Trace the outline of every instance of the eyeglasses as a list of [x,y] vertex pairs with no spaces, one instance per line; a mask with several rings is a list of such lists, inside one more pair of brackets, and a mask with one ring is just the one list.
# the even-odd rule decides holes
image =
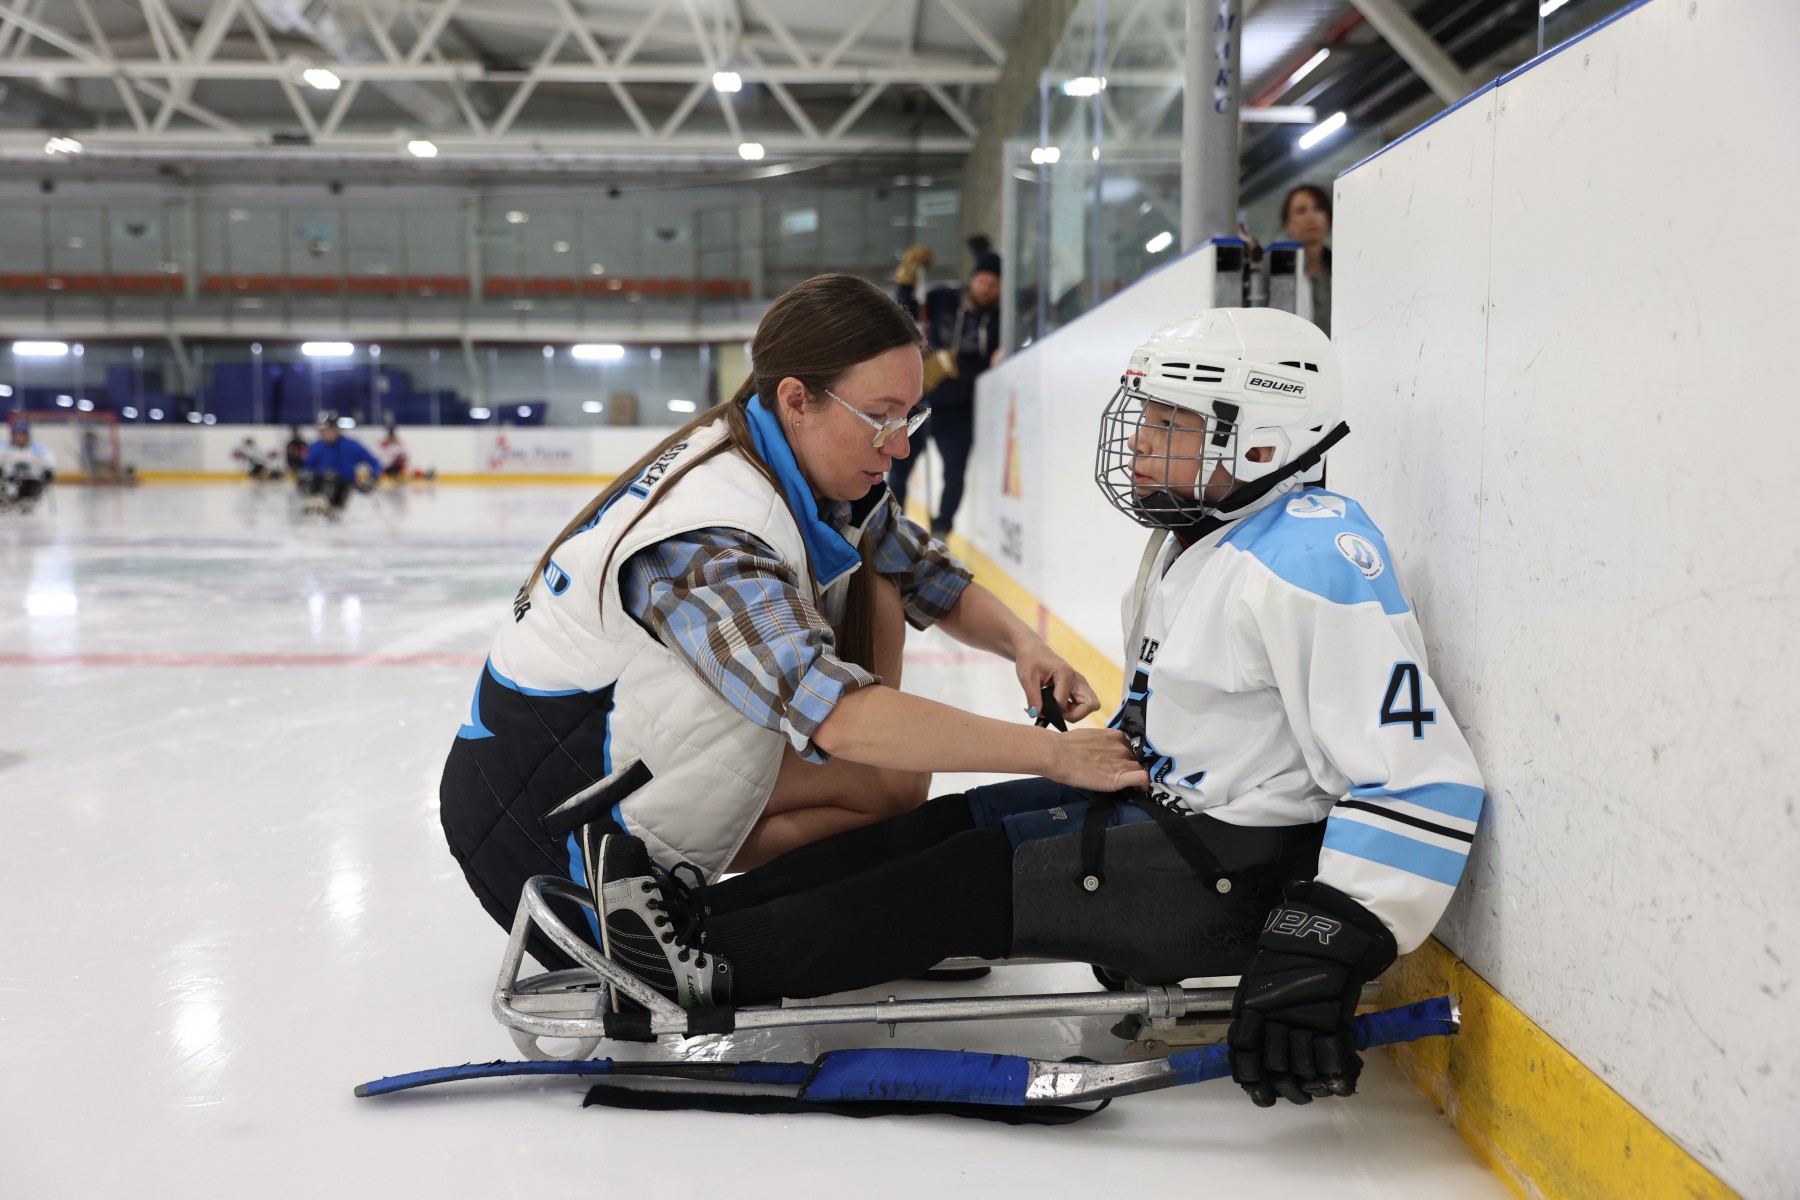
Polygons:
[[828,388],[821,388],[827,395],[850,411],[863,422],[876,431],[871,446],[880,449],[902,433],[909,435],[917,431],[931,414],[931,409],[921,407],[910,415],[885,422],[880,422],[849,403]]

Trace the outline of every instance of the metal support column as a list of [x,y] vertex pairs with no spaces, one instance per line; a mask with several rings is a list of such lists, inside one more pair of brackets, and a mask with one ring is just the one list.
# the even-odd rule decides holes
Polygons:
[[1187,0],[1186,30],[1187,34],[1186,81],[1183,100],[1181,230],[1184,249],[1221,236],[1236,236],[1238,203],[1239,111],[1242,82],[1240,54],[1243,0]]

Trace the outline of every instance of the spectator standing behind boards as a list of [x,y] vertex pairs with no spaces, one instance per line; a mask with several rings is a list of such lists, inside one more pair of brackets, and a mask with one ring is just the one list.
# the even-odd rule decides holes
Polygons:
[[[917,292],[921,271],[933,261],[931,249],[918,245],[908,250],[896,275],[898,303],[919,321],[926,337],[925,402],[932,414],[917,441],[929,437],[936,445],[944,464],[945,477],[938,512],[930,522],[932,534],[942,537],[950,533],[962,496],[974,429],[973,401],[976,378],[999,358],[999,310],[1001,261],[986,238],[970,239],[976,262],[966,286],[932,287],[920,301]],[[904,508],[908,479],[917,457],[896,458],[889,472],[889,486]]]
[[1332,204],[1330,194],[1316,185],[1302,184],[1288,191],[1281,208],[1281,219],[1287,238],[1303,243],[1305,267],[1311,286],[1313,322],[1329,336],[1331,311],[1331,250],[1326,244],[1332,225]]

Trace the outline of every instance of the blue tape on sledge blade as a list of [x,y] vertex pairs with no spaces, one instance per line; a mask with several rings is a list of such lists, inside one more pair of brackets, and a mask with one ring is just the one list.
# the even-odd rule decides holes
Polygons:
[[1023,1106],[1031,1067],[1030,1060],[1016,1056],[938,1050],[899,1048],[895,1049],[831,1051],[824,1056],[813,1079],[802,1090],[801,1099],[812,1102],[867,1101],[904,1102],[949,1102],[1006,1106]]

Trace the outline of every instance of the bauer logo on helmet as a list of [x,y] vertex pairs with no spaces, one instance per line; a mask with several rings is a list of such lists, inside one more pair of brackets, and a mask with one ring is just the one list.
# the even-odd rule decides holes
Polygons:
[[1246,381],[1245,387],[1254,388],[1299,397],[1306,397],[1306,387],[1303,383],[1291,382],[1270,379],[1251,372]]

